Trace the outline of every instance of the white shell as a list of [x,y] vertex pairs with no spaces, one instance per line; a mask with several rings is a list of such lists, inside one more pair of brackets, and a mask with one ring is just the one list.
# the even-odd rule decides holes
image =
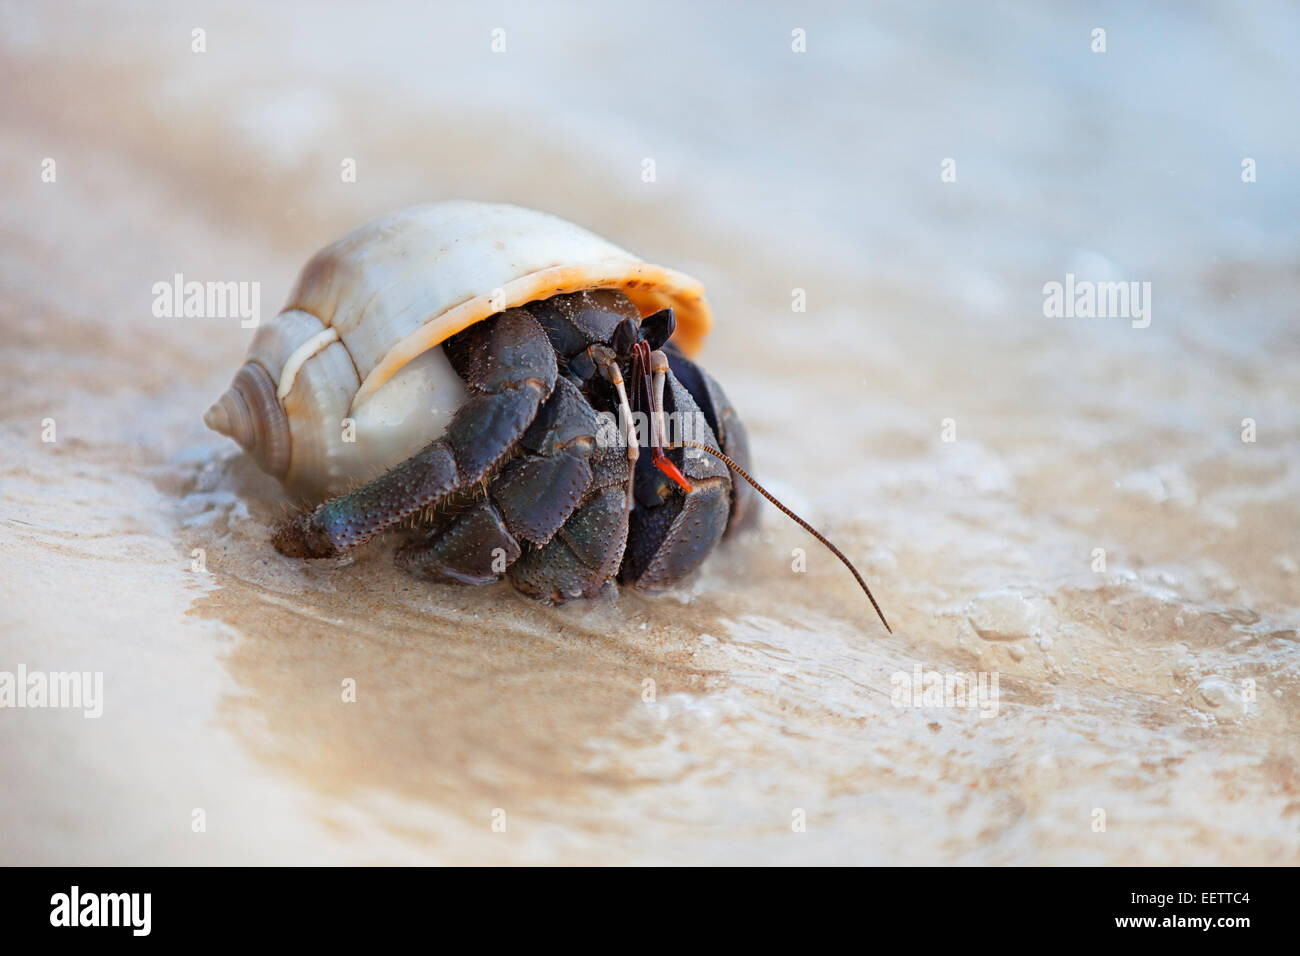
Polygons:
[[[263,468],[280,478],[288,491],[308,501],[341,492],[396,465],[439,436],[465,396],[465,387],[438,346],[449,336],[497,312],[558,294],[596,288],[620,288],[645,315],[671,305],[679,323],[674,340],[689,354],[696,354],[712,322],[700,282],[672,270],[651,265],[581,228],[550,215],[509,205],[454,201],[412,207],[371,222],[316,254],[303,270],[283,312],[257,330],[247,358],[268,372],[285,421],[269,423],[278,403],[264,394],[243,404],[232,388],[207,414],[208,425],[238,440]],[[290,438],[287,465],[280,445],[277,460],[268,461],[254,432],[241,422],[257,417],[261,436],[287,425]]]

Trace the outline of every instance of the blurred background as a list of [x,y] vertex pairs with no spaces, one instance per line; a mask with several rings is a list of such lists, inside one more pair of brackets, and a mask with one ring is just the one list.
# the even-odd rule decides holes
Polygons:
[[[104,672],[104,714],[0,710],[0,861],[41,863],[324,862],[1299,863],[1300,351],[1295,302],[1300,286],[1300,16],[1293,4],[879,4],[251,3],[93,4],[0,2],[0,443],[0,667]],[[718,322],[703,359],[747,421],[759,477],[856,559],[896,628],[885,636],[845,570],[776,512],[679,591],[539,609],[501,586],[472,590],[432,587],[400,575],[382,542],[340,566],[291,562],[270,549],[266,530],[289,506],[278,488],[200,420],[240,363],[252,333],[233,319],[156,319],[152,285],[173,279],[256,282],[269,319],[312,252],[394,207],[444,197],[507,201],[547,210],[705,282]],[[1000,712],[893,706],[891,676],[914,669],[999,674]],[[1044,316],[1044,285],[1078,279],[1151,283],[1150,321]]]

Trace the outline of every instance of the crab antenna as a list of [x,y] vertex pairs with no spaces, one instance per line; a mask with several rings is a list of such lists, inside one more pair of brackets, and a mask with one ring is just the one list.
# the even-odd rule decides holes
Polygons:
[[892,631],[880,607],[863,578],[849,559],[831,542],[819,532],[778,500],[758,483],[743,469],[722,452],[706,444],[687,440],[683,440],[670,447],[691,447],[707,452],[720,460],[752,486],[755,490],[829,549],[852,573],[873,606],[887,632],[892,635]]

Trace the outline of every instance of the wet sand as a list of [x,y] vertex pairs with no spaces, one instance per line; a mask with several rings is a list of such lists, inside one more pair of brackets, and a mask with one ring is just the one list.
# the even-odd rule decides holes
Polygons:
[[[0,863],[1300,863],[1300,379],[1297,128],[1277,121],[1300,84],[1267,10],[1225,23],[1193,18],[1175,32],[1110,11],[1111,52],[1090,60],[1088,25],[1027,13],[1011,20],[896,13],[856,25],[848,12],[808,17],[809,53],[791,54],[788,15],[777,9],[715,19],[689,6],[597,24],[581,11],[503,14],[508,52],[490,53],[492,20],[460,7],[439,17],[398,6],[378,14],[265,5],[120,17],[57,4],[0,8],[0,176],[0,669],[103,671],[104,716],[48,708],[0,711]],[[432,587],[395,570],[389,540],[342,561],[302,564],[273,551],[267,528],[293,504],[200,417],[240,363],[251,334],[233,318],[155,319],[152,284],[172,278],[260,282],[263,317],[272,316],[316,248],[392,207],[457,196],[543,207],[705,282],[719,322],[702,359],[746,418],[759,477],[856,559],[896,628],[887,636],[843,567],[776,512],[679,590],[546,609],[509,590]],[[1153,282],[1153,321],[1044,318],[1042,286],[1067,274]],[[893,676],[922,671],[997,673],[999,710],[895,706]],[[1260,181],[1240,183],[1240,157],[1255,155]],[[958,181],[940,182],[940,161],[956,156]],[[190,52],[194,27],[206,28],[207,53]],[[343,159],[357,159],[357,182],[339,180]],[[43,158],[56,159],[57,181],[41,182]]]

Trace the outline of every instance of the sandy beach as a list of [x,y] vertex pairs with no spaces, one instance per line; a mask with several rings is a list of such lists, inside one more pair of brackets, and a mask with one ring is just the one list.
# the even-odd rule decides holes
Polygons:
[[[0,3],[0,671],[102,673],[102,710],[0,707],[0,863],[791,864],[1300,864],[1300,139],[1296,9],[1282,3],[1140,15],[1117,3],[1080,15],[1016,5],[717,9],[681,2],[603,12],[579,5],[140,4],[116,13],[74,3]],[[389,539],[342,559],[307,564],[276,553],[268,531],[294,502],[201,418],[240,364],[253,332],[236,318],[157,318],[152,287],[173,278],[258,284],[262,319],[273,317],[314,251],[390,209],[443,198],[479,198],[545,209],[705,282],[718,322],[701,359],[745,417],[758,478],[837,542],[862,569],[895,628],[886,635],[846,570],[772,508],[756,533],[719,550],[683,588],[545,608],[499,584],[474,590],[428,585],[395,569]],[[1070,281],[1148,283],[1146,316],[1045,315],[1045,284]],[[898,698],[916,673],[996,675],[996,709]]]

